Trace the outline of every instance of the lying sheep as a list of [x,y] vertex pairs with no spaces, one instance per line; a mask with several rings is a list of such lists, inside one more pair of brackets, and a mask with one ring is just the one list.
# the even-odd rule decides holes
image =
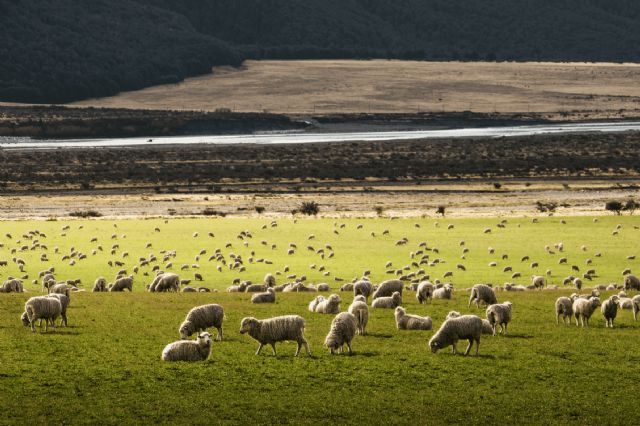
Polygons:
[[66,327],[68,324],[67,313],[67,309],[71,300],[64,294],[53,293],[48,295],[48,297],[56,298],[60,302],[61,306],[61,312],[60,314],[61,318],[60,325]]
[[355,283],[353,287],[354,295],[354,297],[360,295],[364,296],[366,300],[373,292],[373,286],[370,281],[364,280],[360,280]]
[[269,287],[267,285],[263,284],[253,284],[246,286],[246,287],[244,291],[250,293],[259,293],[266,292]]
[[476,356],[479,352],[480,339],[483,327],[481,318],[474,315],[464,315],[459,317],[446,319],[434,336],[430,339],[429,344],[430,349],[434,353],[443,348],[451,345],[453,354],[457,354],[457,344],[460,339],[468,340],[469,344],[464,355],[468,355],[475,340],[476,344]]
[[3,293],[8,293],[15,292],[20,293],[24,292],[22,281],[21,281],[17,279],[7,279],[0,287],[0,292]]
[[340,287],[340,291],[342,292],[353,291],[354,284],[352,283],[346,283]]
[[451,284],[447,284],[439,288],[436,288],[433,293],[433,299],[451,299],[452,297],[453,291],[453,287]]
[[111,292],[122,292],[126,289],[128,289],[131,293],[132,289],[133,283],[133,278],[134,277],[130,276],[129,277],[125,277],[117,279],[109,290]]
[[325,297],[321,295],[319,295],[310,302],[308,306],[308,310],[311,312],[316,312],[316,308],[319,303],[325,300]]
[[204,332],[199,335],[195,341],[183,340],[177,341],[169,344],[163,349],[161,359],[164,361],[206,361],[210,355],[212,343],[211,336],[208,332]]
[[605,319],[605,327],[609,327],[613,328],[613,324],[615,317],[616,319],[617,314],[619,299],[618,295],[614,295],[604,301],[601,306],[601,311]]
[[394,292],[391,297],[379,297],[373,300],[372,304],[372,308],[376,309],[377,308],[383,308],[394,309],[402,304],[402,295],[398,292]]
[[245,317],[241,322],[240,334],[247,333],[254,339],[260,343],[255,355],[258,355],[265,344],[272,345],[273,355],[276,355],[275,343],[282,341],[293,341],[297,342],[297,348],[295,356],[299,355],[302,346],[304,346],[307,353],[311,356],[309,346],[304,336],[305,322],[303,318],[297,315],[287,315],[261,320],[251,317]]
[[[486,319],[482,319],[482,334],[494,335],[493,334],[493,328],[490,322]],[[445,319],[454,318],[456,318],[462,316],[459,312],[455,311],[450,311],[447,315]]]
[[428,281],[423,281],[419,283],[416,293],[416,298],[420,304],[428,302],[426,301],[432,302],[434,290],[434,287],[432,283]]
[[45,320],[45,332],[48,331],[48,324],[51,323],[55,331],[55,321],[61,314],[62,306],[59,300],[55,297],[43,296],[29,298],[25,304],[25,310],[22,316],[22,321],[25,326],[31,326],[31,330],[35,333],[35,322],[38,320]]
[[329,348],[331,354],[333,354],[338,348],[342,354],[343,351],[343,347],[346,343],[350,356],[352,352],[351,342],[356,333],[357,327],[357,322],[356,317],[352,314],[347,312],[343,312],[336,315],[332,321],[330,330],[325,339],[324,345]]
[[392,296],[396,292],[402,294],[404,287],[404,283],[400,280],[388,280],[383,282],[378,286],[377,290],[373,292],[373,299],[376,299],[380,297],[388,297]]
[[317,304],[315,308],[315,312],[319,313],[328,314],[336,314],[340,312],[340,305],[341,301],[340,297],[336,294],[331,294],[328,298],[320,300]]
[[222,306],[218,304],[208,304],[195,307],[190,310],[179,329],[179,334],[182,339],[186,339],[194,333],[205,331],[210,327],[215,327],[217,330],[217,339],[222,341],[223,337],[223,330],[222,325],[224,318],[224,310]]
[[395,310],[394,317],[395,315],[396,325],[399,330],[432,330],[432,321],[430,317],[422,317],[420,316],[407,314],[405,309],[399,305]]
[[579,326],[579,319],[581,322],[583,327],[588,327],[589,319],[597,307],[601,305],[600,299],[597,297],[593,297],[589,299],[579,298],[575,300],[572,307],[576,321],[576,325]]
[[487,305],[491,305],[497,303],[497,299],[493,288],[487,285],[483,284],[477,284],[472,287],[469,300],[468,307],[474,302],[479,309],[480,302]]
[[500,324],[501,330],[500,334],[507,334],[507,328],[508,324],[511,320],[512,316],[512,303],[508,301],[498,304],[493,304],[488,307],[486,311],[487,320],[488,320],[492,327],[494,337],[496,334],[496,326]]
[[317,291],[320,292],[327,292],[331,291],[330,286],[326,283],[321,283],[317,285]]
[[570,325],[573,314],[573,305],[574,299],[567,297],[562,296],[558,298],[555,303],[555,309],[557,325],[559,325],[559,321],[561,314],[563,318],[563,323],[566,325]]
[[361,335],[365,335],[366,333],[365,329],[368,322],[369,310],[364,296],[360,295],[355,297],[351,305],[349,306],[348,311],[349,313],[353,314],[356,319],[357,325],[357,333]]
[[275,303],[276,299],[276,293],[274,289],[270,287],[265,292],[259,293],[254,294],[251,299],[251,302],[256,304],[261,303]]
[[95,280],[94,285],[92,291],[95,292],[103,292],[107,291],[107,282],[105,278],[103,277],[99,277]]
[[624,289],[627,290],[633,289],[634,290],[640,290],[640,279],[639,279],[634,275],[629,274],[625,276],[624,281]]

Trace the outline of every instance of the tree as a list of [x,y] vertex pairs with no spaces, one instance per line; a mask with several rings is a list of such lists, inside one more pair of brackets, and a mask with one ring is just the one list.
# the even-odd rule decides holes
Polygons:
[[539,212],[543,213],[545,212],[554,213],[557,208],[557,203],[553,202],[545,202],[537,201],[536,204],[536,208]]
[[624,206],[624,210],[629,211],[631,216],[632,214],[633,216],[634,211],[640,206],[639,203],[632,199],[628,199],[630,200],[627,200]]
[[309,202],[302,202],[301,207],[300,205],[299,212],[300,212],[306,215],[317,215],[319,211],[319,206],[315,201],[311,201]]
[[446,207],[441,205],[442,206],[438,206],[436,210],[436,214],[440,214],[443,218],[445,215],[445,213]]
[[624,207],[622,203],[619,201],[608,201],[605,205],[605,210],[610,211],[614,212],[616,215],[620,215]]

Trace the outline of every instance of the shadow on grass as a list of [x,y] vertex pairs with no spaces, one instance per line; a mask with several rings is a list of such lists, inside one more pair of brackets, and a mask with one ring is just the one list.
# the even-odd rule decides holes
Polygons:
[[372,337],[388,339],[393,337],[393,335],[392,334],[378,333],[368,333],[363,337]]
[[533,339],[534,337],[533,335],[521,334],[515,334],[499,335],[499,334],[494,337],[508,338],[513,339]]

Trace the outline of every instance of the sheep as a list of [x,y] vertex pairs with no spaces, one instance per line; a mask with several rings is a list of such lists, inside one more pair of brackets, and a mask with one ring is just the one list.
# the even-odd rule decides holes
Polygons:
[[72,287],[65,283],[59,283],[50,287],[49,290],[50,294],[63,294],[70,298],[71,289]]
[[558,298],[555,303],[555,307],[556,319],[557,325],[559,325],[559,321],[561,314],[563,318],[563,323],[566,325],[570,325],[573,314],[573,305],[574,299],[567,297],[563,296]]
[[363,295],[367,300],[370,295],[371,295],[373,291],[373,288],[372,283],[366,280],[360,280],[353,284],[354,297],[359,295]]
[[94,292],[103,292],[107,291],[107,282],[105,278],[103,277],[99,277],[94,281],[94,286],[92,290]]
[[632,298],[633,308],[633,313],[634,321],[637,321],[637,315],[640,310],[640,295],[637,295]]
[[436,288],[433,293],[433,298],[436,299],[452,299],[453,287],[451,284],[447,284],[439,288]]
[[321,302],[325,300],[325,297],[321,295],[319,295],[310,302],[308,306],[308,310],[311,312],[315,312],[316,310],[317,305]]
[[465,356],[469,354],[474,341],[476,342],[476,357],[479,353],[479,348],[483,325],[481,317],[473,315],[462,315],[464,316],[446,319],[439,329],[429,341],[429,346],[433,354],[436,353],[438,350],[451,345],[453,354],[457,354],[457,344],[460,339],[468,340],[469,344],[464,354]]
[[340,287],[340,291],[342,292],[353,291],[354,284],[352,283],[346,283]]
[[399,305],[395,310],[394,314],[398,330],[432,330],[432,321],[430,317],[422,317],[420,316],[407,314],[405,309]]
[[[237,285],[233,285],[227,288],[227,292],[244,292],[248,284],[245,282],[244,282]],[[276,291],[278,291],[278,290],[276,287]]]
[[111,292],[122,292],[126,289],[127,289],[131,292],[132,291],[133,281],[133,276],[128,276],[130,277],[125,277],[117,279],[109,290]]
[[262,292],[266,292],[269,287],[267,285],[263,284],[249,284],[251,285],[247,285],[244,291],[247,292],[251,292],[255,293]]
[[575,300],[572,307],[576,321],[576,325],[579,326],[579,319],[581,322],[583,327],[588,327],[588,323],[589,319],[597,307],[601,305],[600,299],[597,297],[593,297],[589,299],[579,298]]
[[315,312],[319,313],[328,314],[336,314],[340,312],[340,305],[341,301],[340,297],[336,294],[331,294],[327,299],[323,298],[317,302],[315,308]]
[[179,292],[180,286],[181,281],[178,275],[174,273],[162,273],[157,275],[150,287],[148,291],[155,292]]
[[545,277],[543,276],[533,276],[532,279],[532,285],[534,285],[536,289],[541,289],[545,287]]
[[576,289],[580,290],[582,288],[582,284],[583,284],[581,279],[579,278],[574,278],[573,281],[573,285],[574,285]]
[[402,295],[398,292],[394,292],[391,297],[380,297],[373,300],[372,304],[372,308],[376,309],[377,308],[384,308],[393,309],[402,304]]
[[472,287],[468,304],[469,308],[474,301],[478,309],[481,302],[489,306],[498,302],[493,288],[487,285],[483,284],[477,284]]
[[169,344],[163,349],[161,357],[162,361],[206,361],[210,355],[212,343],[211,334],[207,332],[199,334],[195,341],[187,340],[181,340]]
[[348,312],[354,315],[356,319],[357,325],[357,333],[361,335],[365,335],[366,333],[365,329],[368,322],[369,310],[364,296],[360,295],[355,297],[352,303],[348,308]]
[[627,290],[633,289],[634,290],[640,290],[640,279],[638,279],[635,275],[629,274],[625,276],[624,281],[624,289]]
[[496,334],[496,326],[500,324],[501,330],[500,334],[507,335],[507,324],[511,321],[512,315],[512,303],[508,301],[498,304],[493,304],[488,307],[486,311],[486,316],[492,327],[494,337]]
[[24,292],[24,290],[23,285],[21,281],[17,279],[8,279],[8,280],[4,282],[0,288],[0,292],[3,293],[7,293],[16,292],[20,293]]
[[255,355],[258,355],[265,344],[271,345],[273,351],[273,355],[276,355],[275,343],[282,341],[293,341],[297,342],[297,348],[295,356],[298,356],[303,345],[308,355],[311,356],[311,352],[308,344],[304,336],[305,322],[303,318],[297,315],[285,315],[262,320],[251,317],[246,317],[241,320],[240,334],[247,334],[260,343]]
[[254,294],[251,298],[251,302],[256,304],[261,303],[275,303],[276,298],[275,291],[273,288],[268,288],[266,292],[258,293]]
[[615,317],[616,319],[617,314],[619,299],[618,295],[614,295],[604,301],[601,306],[601,311],[605,319],[605,327],[609,327],[613,328],[613,324]]
[[332,321],[330,330],[325,339],[324,346],[328,347],[332,355],[338,348],[342,354],[344,344],[346,344],[350,355],[352,354],[351,342],[356,334],[357,326],[357,321],[355,316],[348,312],[343,312],[336,315]]
[[60,315],[61,317],[60,326],[64,325],[65,327],[68,325],[68,321],[66,313],[70,302],[70,299],[65,295],[63,294],[53,293],[48,295],[48,297],[52,297],[57,299],[60,302],[61,306],[61,311]]
[[48,324],[52,323],[55,332],[55,320],[61,315],[62,307],[60,300],[58,298],[46,296],[31,297],[25,304],[25,310],[22,319],[24,325],[26,326],[30,325],[33,332],[35,332],[35,322],[40,319],[45,319],[45,332],[48,331]]
[[322,292],[326,292],[331,291],[330,286],[326,283],[321,283],[317,285],[317,291]]
[[434,287],[432,283],[428,281],[422,281],[418,286],[416,293],[416,297],[419,303],[427,303],[427,301],[432,302],[433,299]]
[[383,281],[373,293],[373,299],[376,299],[380,297],[390,297],[395,292],[399,292],[401,296],[404,288],[404,283],[400,280],[386,280],[388,281]]
[[[486,319],[482,319],[482,334],[494,335],[493,334],[493,328],[490,322]],[[447,314],[446,319],[452,318],[456,318],[462,316],[459,312],[455,311],[451,311]]]
[[223,340],[223,329],[222,325],[224,318],[224,310],[222,306],[218,304],[208,304],[195,307],[190,310],[186,316],[179,329],[179,334],[182,339],[186,339],[194,333],[202,331],[206,331],[208,327],[215,327],[217,330],[217,339],[221,341]]

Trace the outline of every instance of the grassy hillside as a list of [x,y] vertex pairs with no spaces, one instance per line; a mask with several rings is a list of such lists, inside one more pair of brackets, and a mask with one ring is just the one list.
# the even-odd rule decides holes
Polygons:
[[[600,311],[595,312],[590,329],[556,326],[553,311],[554,298],[575,290],[512,293],[498,292],[499,301],[511,300],[515,309],[509,336],[482,336],[479,357],[452,356],[448,348],[432,355],[426,345],[433,332],[397,331],[391,310],[371,310],[367,336],[354,338],[354,355],[329,355],[322,345],[333,315],[310,314],[306,308],[314,293],[279,293],[275,305],[251,305],[248,293],[150,294],[142,290],[148,278],[137,275],[133,293],[74,293],[68,314],[70,327],[47,333],[32,333],[18,321],[26,298],[39,293],[36,286],[28,285],[29,294],[0,294],[0,392],[11,397],[3,398],[4,423],[124,424],[139,423],[367,424],[372,423],[416,424],[416,419],[427,419],[434,424],[504,422],[523,424],[576,424],[625,423],[638,415],[637,403],[629,396],[637,385],[633,370],[638,361],[638,325],[627,310],[619,312],[616,329],[605,329]],[[250,249],[275,261],[273,265],[249,264],[243,277],[259,281],[266,271],[281,270],[286,263],[293,273],[306,273],[312,282],[327,279],[308,267],[309,263],[325,264],[334,276],[350,277],[369,267],[376,282],[386,277],[384,263],[390,259],[396,268],[410,262],[409,254],[422,241],[439,248],[444,264],[426,270],[435,278],[459,261],[467,265],[467,272],[454,272],[453,281],[457,289],[452,301],[437,300],[429,305],[418,305],[413,295],[406,291],[403,303],[410,313],[431,316],[437,329],[450,309],[484,316],[483,309],[467,308],[468,294],[461,289],[477,281],[503,283],[501,253],[510,253],[509,263],[528,276],[530,263],[519,262],[523,253],[540,262],[540,269],[553,268],[552,283],[569,273],[569,267],[556,264],[560,254],[546,254],[543,245],[563,241],[569,262],[583,267],[585,258],[593,257],[598,282],[620,281],[620,271],[626,267],[637,268],[637,260],[625,260],[635,250],[638,231],[635,218],[569,218],[562,224],[558,218],[541,219],[538,224],[525,219],[510,219],[505,229],[495,228],[496,219],[441,220],[438,228],[432,220],[344,220],[335,227],[332,220],[280,220],[277,227],[261,228],[268,220],[143,220],[4,223],[1,252],[0,259],[11,259],[10,249],[29,242],[20,236],[29,230],[45,231],[51,262],[38,262],[40,249],[15,254],[26,260],[30,276],[47,266],[55,266],[58,278],[81,277],[86,288],[99,273],[111,277],[115,271],[106,265],[106,259],[122,259],[128,269],[141,257],[168,247],[179,251],[175,264],[192,263],[199,249],[220,247],[226,256],[232,251],[248,259]],[[205,363],[162,364],[159,356],[165,344],[178,339],[177,328],[191,306],[216,302],[225,306],[225,341],[214,342],[211,358]],[[255,357],[256,342],[237,331],[243,316],[269,317],[282,314],[301,314],[306,320],[306,333],[314,357],[293,358],[294,344],[279,344],[276,358],[267,350]],[[212,262],[199,261],[207,286],[223,289],[236,272],[217,273]],[[87,253],[100,243],[107,250],[71,266],[59,259],[72,247]],[[336,257],[322,260],[305,246],[321,246],[331,244]],[[253,233],[246,248],[236,236],[243,229]],[[294,255],[286,255],[287,243],[296,242],[300,250]],[[352,301],[351,293],[341,293],[343,310]],[[460,259],[462,239],[470,250],[465,261]],[[19,274],[12,261],[1,275]],[[108,252],[113,242],[121,246],[112,257]],[[261,245],[261,239],[278,245],[276,250]],[[406,246],[394,245],[403,236],[410,240]],[[618,236],[610,235],[617,224],[623,225]],[[499,269],[487,267],[491,260],[499,261]],[[495,256],[488,253],[487,246],[496,248]],[[494,230],[489,235],[482,232],[487,226]],[[334,290],[340,284],[328,280]],[[616,384],[606,385],[613,376]],[[391,235],[380,235],[387,228]]]
[[0,48],[0,101],[61,102],[111,94],[165,82],[177,82],[186,76],[206,73],[215,65],[236,65],[244,58],[379,58],[460,60],[640,61],[638,21],[640,5],[630,0],[621,0],[614,3],[605,0],[550,2],[543,0],[526,1],[498,0],[407,0],[400,2],[381,0],[268,0],[189,0],[178,2],[166,0],[90,0],[84,1],[0,0],[0,35],[4,42]]

